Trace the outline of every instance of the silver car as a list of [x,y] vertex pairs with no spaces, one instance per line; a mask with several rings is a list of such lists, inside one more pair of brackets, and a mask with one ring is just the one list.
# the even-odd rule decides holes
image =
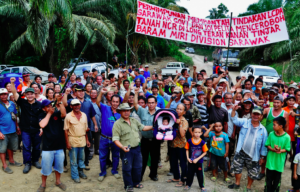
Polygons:
[[[75,76],[79,76],[83,77],[82,69],[83,70],[85,68],[89,71],[90,71],[91,73],[92,69],[96,69],[97,70],[99,75],[102,73],[100,72],[105,72],[106,74],[106,63],[100,62],[102,63],[92,63],[80,65],[77,66],[74,72],[77,75]],[[112,66],[109,63],[108,66],[110,69],[110,73],[114,73],[116,76],[117,79],[118,77],[118,70],[116,69],[114,70]],[[71,67],[67,70],[70,72],[72,71],[73,67]],[[107,73],[106,76],[107,78]]]

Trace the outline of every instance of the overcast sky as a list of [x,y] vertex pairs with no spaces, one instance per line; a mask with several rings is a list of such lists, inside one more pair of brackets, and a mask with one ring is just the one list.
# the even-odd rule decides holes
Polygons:
[[259,2],[256,0],[208,0],[181,0],[177,2],[177,4],[186,8],[187,8],[191,16],[192,16],[200,18],[204,18],[209,15],[209,10],[213,8],[217,8],[219,4],[223,3],[228,9],[229,10],[228,15],[230,15],[230,12],[233,12],[233,17],[237,17],[239,13],[242,13],[247,11],[247,7],[251,4]]

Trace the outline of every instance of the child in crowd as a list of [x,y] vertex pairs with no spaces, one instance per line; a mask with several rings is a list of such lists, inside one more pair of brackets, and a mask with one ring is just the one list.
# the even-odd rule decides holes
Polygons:
[[156,139],[159,140],[165,139],[166,140],[173,140],[173,134],[172,136],[173,130],[172,132],[172,127],[170,127],[168,126],[170,121],[170,118],[168,117],[163,117],[162,126],[161,126],[158,128],[158,132],[156,136]]
[[297,124],[298,126],[295,127],[295,136],[297,143],[296,151],[296,155],[293,162],[292,163],[292,183],[293,189],[288,190],[288,192],[300,192],[300,130],[298,123]]
[[266,173],[265,192],[278,192],[280,191],[281,179],[281,175],[284,170],[284,169],[286,154],[291,148],[290,142],[291,140],[290,136],[284,131],[284,128],[286,124],[286,121],[284,117],[280,116],[276,117],[273,121],[273,130],[275,131],[270,132],[270,133],[265,144],[265,145],[268,149],[267,159],[266,166]]
[[208,150],[204,140],[203,141],[200,137],[202,134],[202,129],[198,127],[194,127],[196,128],[192,128],[193,136],[192,138],[188,140],[185,147],[188,163],[188,170],[186,186],[185,186],[184,190],[189,190],[193,182],[194,177],[195,173],[196,173],[199,185],[201,189],[201,192],[206,192],[206,190],[204,187],[204,177],[202,165],[203,165],[203,158],[206,154]]
[[227,177],[228,167],[226,159],[227,155],[228,157],[229,147],[229,143],[230,141],[227,134],[226,133],[222,131],[223,127],[221,122],[216,122],[215,124],[211,124],[210,128],[206,131],[204,135],[205,137],[209,137],[210,143],[211,160],[211,164],[213,176],[211,180],[215,182],[217,178],[216,179],[217,175],[218,167],[222,170],[223,170],[224,176],[224,180],[226,183],[230,183],[230,179]]

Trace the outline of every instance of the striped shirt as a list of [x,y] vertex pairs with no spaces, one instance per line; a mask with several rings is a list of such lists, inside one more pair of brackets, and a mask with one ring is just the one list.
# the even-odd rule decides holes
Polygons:
[[209,114],[207,112],[207,108],[206,104],[202,105],[197,102],[194,102],[194,105],[198,108],[200,113],[201,119],[202,124],[207,124],[209,116]]

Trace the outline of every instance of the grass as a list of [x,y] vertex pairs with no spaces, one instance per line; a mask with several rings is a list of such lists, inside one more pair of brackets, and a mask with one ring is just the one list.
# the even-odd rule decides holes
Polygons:
[[[272,67],[276,70],[278,74],[283,76],[283,80],[286,82],[290,82],[290,80],[292,80],[296,82],[299,82],[300,81],[300,77],[299,74],[298,74],[294,72],[294,75],[295,76],[291,77],[287,75],[286,74],[286,70],[289,64],[289,62],[284,64],[282,63],[275,63],[269,66]],[[284,73],[283,70],[283,65],[284,67]]]
[[177,51],[179,52],[177,54],[172,56],[173,58],[180,62],[182,62],[186,64],[186,65],[193,66],[194,64],[194,63],[191,57],[190,57],[186,55],[181,52]]
[[208,58],[208,61],[213,61],[212,54],[212,52],[215,50],[211,49],[206,49],[196,48],[195,50],[195,54],[205,56],[205,54]]

